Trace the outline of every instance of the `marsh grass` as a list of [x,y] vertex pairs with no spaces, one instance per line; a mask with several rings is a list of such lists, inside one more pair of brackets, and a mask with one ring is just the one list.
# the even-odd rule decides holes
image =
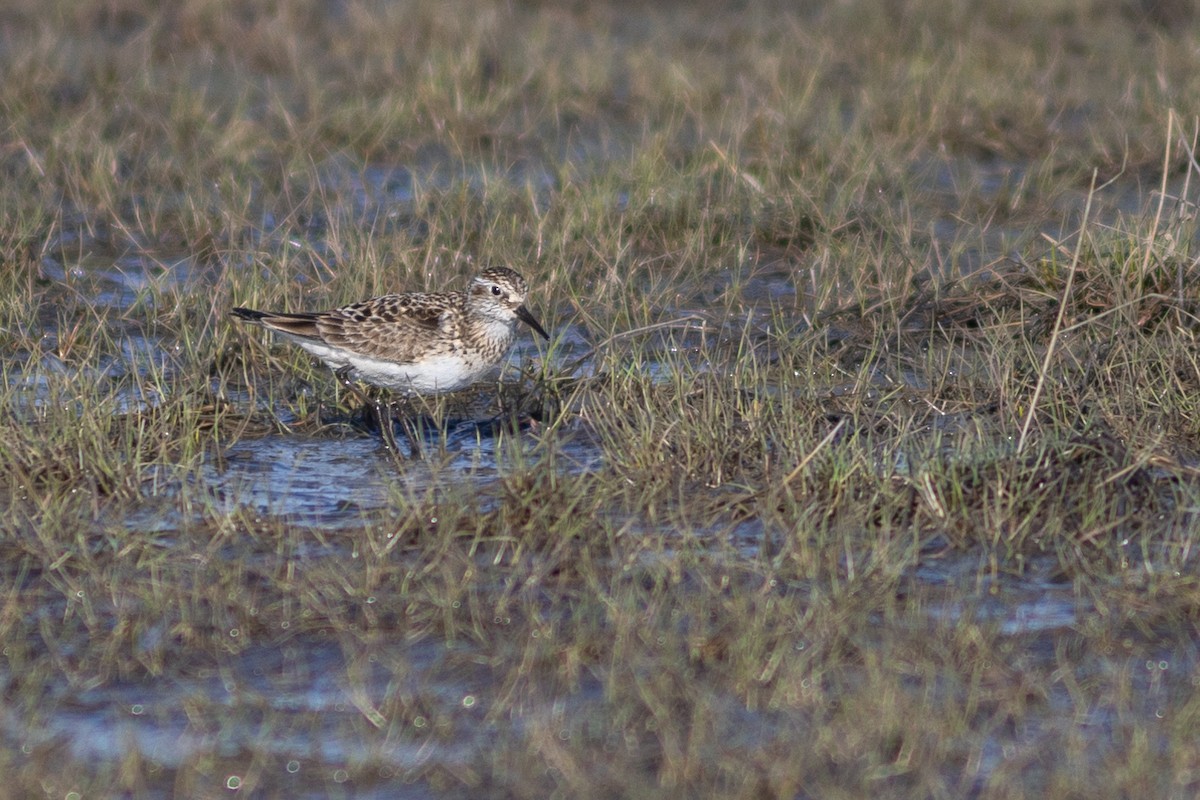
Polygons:
[[[1106,2],[1085,13],[1023,2],[968,11],[945,1],[729,9],[705,2],[664,8],[352,4],[157,5],[128,3],[16,4],[4,12],[0,210],[0,375],[0,692],[0,796],[212,796],[237,788],[266,796],[346,796],[407,785],[445,796],[1190,797],[1196,792],[1196,511],[1200,504],[1200,376],[1193,172],[1196,34]],[[484,408],[504,423],[469,447],[448,444],[397,468],[381,453],[368,500],[321,517],[255,500],[254,477],[287,465],[253,463],[240,484],[226,476],[259,439],[282,436],[338,448],[364,437],[324,366],[227,318],[229,306],[317,309],[396,289],[460,287],[485,263],[514,264],[535,286],[532,304],[556,338],[529,348]],[[426,411],[452,416],[479,397],[431,401]]]

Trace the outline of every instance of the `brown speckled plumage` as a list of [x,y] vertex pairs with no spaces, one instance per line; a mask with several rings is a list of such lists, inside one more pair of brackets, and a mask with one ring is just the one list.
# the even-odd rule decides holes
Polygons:
[[466,291],[429,293],[417,292],[381,296],[324,312],[274,313],[234,307],[233,317],[264,326],[303,347],[336,370],[349,367],[352,375],[366,382],[407,393],[427,393],[460,389],[476,381],[499,363],[515,339],[517,322],[524,321],[545,338],[550,337],[523,304],[529,287],[519,274],[505,267],[490,267],[477,276]]

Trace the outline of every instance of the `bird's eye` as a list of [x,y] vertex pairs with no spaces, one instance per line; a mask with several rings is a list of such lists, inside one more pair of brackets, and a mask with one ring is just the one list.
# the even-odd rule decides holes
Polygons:
[[501,288],[496,285],[491,285],[491,291],[492,295],[497,297],[501,296],[502,292]]

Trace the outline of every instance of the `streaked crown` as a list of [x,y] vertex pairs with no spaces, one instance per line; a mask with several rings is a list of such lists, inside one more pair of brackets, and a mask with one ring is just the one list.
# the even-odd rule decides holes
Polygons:
[[528,284],[519,274],[507,267],[489,267],[474,279],[469,290],[470,296],[473,300],[488,300],[514,309],[523,303],[528,293]]

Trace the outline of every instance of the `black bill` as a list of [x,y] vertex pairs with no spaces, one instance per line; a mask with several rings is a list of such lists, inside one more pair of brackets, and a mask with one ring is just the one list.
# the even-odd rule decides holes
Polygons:
[[519,319],[527,324],[549,342],[550,337],[540,324],[524,305],[516,307],[514,312]]

